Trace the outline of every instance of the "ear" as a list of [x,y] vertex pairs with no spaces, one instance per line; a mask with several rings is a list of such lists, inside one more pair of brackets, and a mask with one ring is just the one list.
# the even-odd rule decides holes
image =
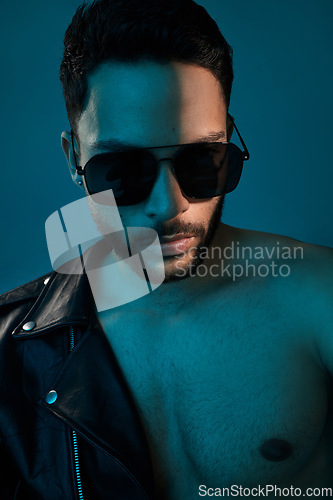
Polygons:
[[233,122],[233,118],[228,112],[227,119],[227,141],[230,142],[233,133],[234,127]]
[[[77,174],[72,142],[71,132],[65,131],[61,135],[61,145],[67,161],[72,179],[76,185],[77,185],[84,190],[83,180],[83,176]],[[79,162],[78,146],[74,136],[73,142],[74,142],[75,151],[77,162]]]

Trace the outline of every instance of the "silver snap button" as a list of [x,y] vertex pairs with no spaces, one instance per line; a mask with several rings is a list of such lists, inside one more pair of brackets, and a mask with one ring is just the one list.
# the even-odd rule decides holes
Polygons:
[[46,278],[44,281],[44,285],[47,285],[48,281],[49,283],[50,277]]
[[25,323],[22,327],[23,330],[28,331],[32,330],[36,325],[36,323],[32,321]]
[[55,390],[51,390],[46,396],[45,400],[47,404],[52,404],[57,400],[57,396],[58,396],[56,391]]

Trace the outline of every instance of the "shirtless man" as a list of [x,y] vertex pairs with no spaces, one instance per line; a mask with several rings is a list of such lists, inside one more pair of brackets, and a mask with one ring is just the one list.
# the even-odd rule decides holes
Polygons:
[[[234,228],[220,222],[225,190],[214,196],[192,197],[193,191],[175,174],[173,159],[181,145],[230,141],[234,122],[228,114],[232,74],[229,48],[206,13],[191,1],[102,1],[77,13],[65,39],[65,54],[62,66],[62,79],[69,118],[73,131],[62,133],[62,144],[74,181],[89,194],[92,176],[78,175],[78,164],[83,168],[95,155],[109,152],[149,148],[158,162],[156,177],[147,195],[135,203],[117,204],[123,225],[153,228],[158,232],[164,257],[166,281],[152,293],[118,308],[97,313],[98,322],[115,356],[141,422],[151,458],[156,498],[163,500],[195,499],[204,496],[222,496],[222,488],[250,487],[250,497],[260,496],[260,488],[270,485],[278,490],[265,490],[266,494],[280,495],[283,488],[294,488],[294,496],[314,493],[323,498],[333,492],[332,414],[333,324],[333,253],[331,249],[304,244],[285,237]],[[56,402],[46,400],[55,415],[76,429],[81,437],[81,471],[76,480],[80,498],[85,498],[85,491],[94,491],[94,498],[108,498],[106,491],[89,490],[85,477],[91,465],[84,457],[84,439],[94,443],[94,433],[62,413],[61,390]],[[159,23],[168,35],[168,47],[163,46],[156,27]],[[124,489],[111,490],[115,498],[132,498]],[[100,205],[98,217],[107,225],[107,208]],[[225,188],[232,168],[231,161],[221,181]],[[100,55],[96,32],[104,43],[104,55]],[[205,58],[205,49],[212,56],[214,44],[219,56]],[[207,47],[195,44],[202,35]],[[145,497],[138,494],[134,498],[154,498],[154,492]],[[106,32],[114,42],[108,46]],[[44,390],[52,388],[51,380]]]

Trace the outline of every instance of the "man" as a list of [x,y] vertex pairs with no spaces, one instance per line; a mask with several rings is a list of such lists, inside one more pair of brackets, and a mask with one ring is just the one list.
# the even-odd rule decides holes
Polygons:
[[[61,77],[72,132],[62,133],[62,144],[74,180],[89,195],[112,188],[124,227],[152,228],[158,232],[164,260],[165,282],[153,292],[115,309],[97,311],[85,275],[51,274],[1,296],[1,491],[3,498],[190,499],[200,496],[222,496],[222,488],[254,497],[270,486],[264,493],[326,496],[332,486],[332,387],[330,375],[333,369],[332,251],[272,235],[237,229],[220,223],[225,193],[237,186],[243,161],[249,156],[246,147],[228,146],[234,123],[228,112],[232,79],[231,50],[207,12],[190,0],[175,1],[102,0],[78,10],[66,34]],[[106,234],[112,227],[108,203],[94,205],[93,218]],[[112,293],[118,283],[106,283]]]

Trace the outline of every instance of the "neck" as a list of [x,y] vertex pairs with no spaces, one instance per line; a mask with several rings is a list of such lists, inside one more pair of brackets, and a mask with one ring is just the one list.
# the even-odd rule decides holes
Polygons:
[[[140,312],[149,311],[153,310],[162,314],[167,314],[174,313],[185,307],[188,307],[189,303],[199,300],[217,280],[212,278],[208,272],[206,276],[200,276],[194,273],[188,277],[164,282],[153,291],[137,299],[132,300],[120,306],[123,311]],[[221,223],[216,232],[210,245],[209,249],[214,251],[208,252],[209,255],[204,260],[202,264],[208,267],[219,260],[219,254],[218,250],[230,243],[230,228]],[[109,282],[105,277],[105,273],[102,266],[98,271],[101,285],[108,295],[110,293],[110,304],[112,304],[112,294],[119,293],[119,286],[111,287]],[[101,312],[104,316],[113,313],[114,308]],[[114,256],[107,256],[108,263],[112,263],[116,262]],[[117,308],[119,312],[121,308]]]

